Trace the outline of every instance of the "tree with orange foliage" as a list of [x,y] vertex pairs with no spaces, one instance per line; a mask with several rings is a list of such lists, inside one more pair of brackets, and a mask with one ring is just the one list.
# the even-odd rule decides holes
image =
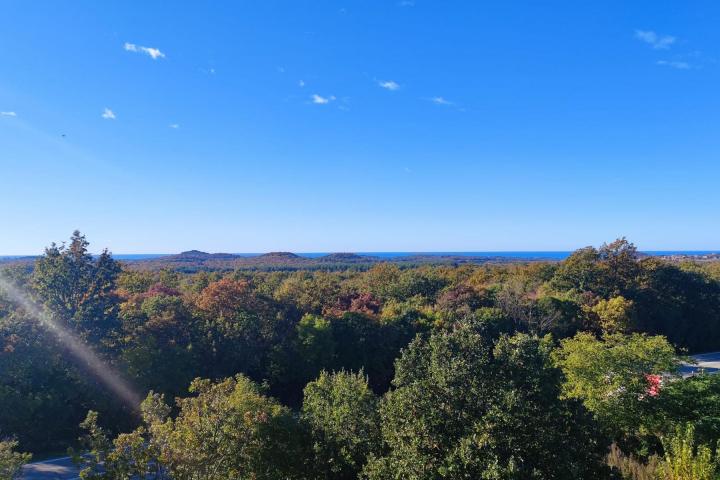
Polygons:
[[257,294],[247,281],[224,278],[208,285],[197,297],[195,304],[203,321],[204,329],[206,363],[209,367],[207,375],[213,377],[220,377],[243,373],[256,380],[267,379],[271,374],[270,370],[276,362],[271,357],[294,333],[295,318],[279,307],[273,300]]
[[196,302],[197,307],[213,316],[218,317],[230,318],[241,308],[248,305],[251,295],[249,284],[246,280],[236,280],[229,278],[224,278],[208,285],[201,293]]

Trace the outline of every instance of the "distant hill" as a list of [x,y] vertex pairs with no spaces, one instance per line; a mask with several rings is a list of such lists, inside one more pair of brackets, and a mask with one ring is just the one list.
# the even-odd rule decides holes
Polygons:
[[180,254],[167,256],[163,259],[180,260],[203,260],[201,261],[210,260],[225,260],[237,258],[241,258],[237,255],[226,253],[209,253],[197,250],[191,250],[189,251],[181,252]]
[[[317,257],[306,257],[290,252],[272,252],[256,255],[242,255],[227,253],[210,253],[194,249],[175,254],[144,258],[118,258],[127,268],[139,270],[149,270],[153,271],[168,269],[184,272],[251,270],[271,271],[276,270],[326,270],[367,269],[378,263],[386,262],[404,266],[427,265],[446,265],[526,262],[531,261],[548,261],[544,258],[518,258],[498,256],[484,256],[421,254],[416,254],[389,258],[345,252],[333,253]],[[30,268],[37,257],[0,258],[0,266],[21,265]]]
[[270,252],[258,256],[258,258],[271,259],[298,259],[303,258],[296,254],[289,252]]
[[188,257],[206,257],[212,255],[209,253],[197,250],[191,250],[189,251],[182,252],[177,256]]
[[22,267],[31,268],[35,261],[39,257],[35,256],[8,256],[6,257],[0,257],[0,266],[7,267],[13,267],[18,266]]
[[124,262],[129,268],[143,270],[175,269],[184,272],[207,271],[252,270],[319,270],[364,269],[378,263],[386,262],[406,266],[429,264],[434,265],[442,264],[453,265],[468,263],[473,264],[522,262],[541,260],[539,259],[522,259],[498,256],[436,255],[426,255],[418,254],[388,258],[344,252],[330,254],[318,257],[304,257],[291,252],[271,252],[253,256],[222,253],[209,253],[196,250],[190,250],[179,254],[147,259],[125,260]]
[[371,262],[379,260],[379,257],[369,256],[364,256],[353,253],[331,253],[331,254],[319,257],[315,260],[321,263],[334,263],[338,262],[345,263],[364,263]]
[[[378,263],[386,262],[404,266],[429,265],[491,264],[538,262],[550,262],[562,260],[540,255],[533,257],[525,257],[496,255],[438,254],[409,254],[404,256],[384,257],[344,252],[333,253],[316,257],[303,256],[290,252],[272,252],[256,255],[221,253],[210,253],[198,250],[188,250],[178,254],[147,257],[131,258],[122,255],[116,258],[130,269],[145,270],[154,270],[169,269],[185,272],[210,271],[259,270],[269,271],[278,270],[326,270],[367,269]],[[673,262],[689,261],[706,262],[720,261],[720,253],[710,252],[651,252],[650,254],[640,253],[641,257],[651,256]],[[31,269],[37,256],[25,257],[0,257],[0,267],[18,266]]]

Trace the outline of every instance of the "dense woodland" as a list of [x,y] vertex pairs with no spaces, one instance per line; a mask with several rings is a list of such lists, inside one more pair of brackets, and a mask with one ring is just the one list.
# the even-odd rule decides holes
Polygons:
[[717,446],[720,439],[720,376],[675,377],[682,355],[720,349],[720,263],[682,263],[638,255],[634,246],[623,238],[597,248],[582,248],[562,262],[406,266],[390,263],[321,269],[207,271],[141,270],[124,267],[107,252],[92,258],[85,238],[76,232],[67,244],[50,246],[31,266],[5,266],[1,276],[101,358],[105,366],[124,378],[145,399],[139,408],[121,400],[91,368],[71,354],[67,342],[9,294],[0,295],[0,439],[0,478],[9,478],[26,457],[16,452],[63,452],[68,446],[93,455],[77,459],[85,465],[84,478],[263,479],[651,479],[719,479]]

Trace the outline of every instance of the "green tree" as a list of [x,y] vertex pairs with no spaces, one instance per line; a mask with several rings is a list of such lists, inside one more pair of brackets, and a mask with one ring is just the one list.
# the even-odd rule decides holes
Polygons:
[[121,357],[128,372],[137,385],[167,394],[172,397],[185,394],[192,379],[203,374],[204,368],[199,359],[198,346],[202,345],[201,321],[193,314],[180,296],[174,295],[146,293],[134,296],[122,305],[120,314],[123,330]]
[[638,259],[638,254],[636,246],[629,241],[624,237],[617,239],[609,244],[603,244],[598,251],[599,258],[602,266],[605,285],[603,296],[631,295],[635,289],[637,282],[637,278],[640,273],[641,269]]
[[[159,450],[156,443],[148,437],[148,432],[143,426],[128,434],[121,434],[115,439],[111,441],[106,430],[99,426],[97,412],[89,411],[86,418],[80,425],[84,433],[80,438],[81,452],[69,449],[73,462],[80,467],[80,478],[84,480],[126,480],[131,478],[137,480],[162,480],[167,478],[165,467],[159,462]],[[151,393],[142,406],[144,413],[159,397]],[[162,415],[158,417],[152,417],[154,421],[161,421],[167,417],[168,409],[164,409]],[[145,419],[152,418],[144,414]]]
[[580,292],[597,291],[602,281],[602,273],[599,263],[599,253],[594,247],[585,247],[574,252],[566,259],[562,262],[551,280],[551,285],[556,289],[561,291],[576,290]]
[[559,399],[561,373],[550,365],[550,341],[522,334],[511,337],[504,336],[495,343],[473,325],[465,324],[450,332],[437,332],[428,339],[416,339],[403,353],[397,364],[393,390],[388,393],[381,403],[382,434],[387,450],[385,455],[373,458],[366,467],[366,474],[372,479],[540,479],[584,479],[603,478],[607,471],[602,458],[607,445],[590,417],[579,403]]
[[393,364],[401,349],[407,345],[414,336],[416,331],[411,318],[401,318],[396,321],[383,321],[360,313],[348,312],[338,318],[331,319],[331,326],[335,347],[335,371],[344,369],[354,371],[362,369],[368,376],[370,384],[374,391],[381,393],[387,390],[392,379],[394,370]]
[[602,299],[588,310],[597,317],[599,325],[603,332],[612,333],[624,333],[629,330],[633,322],[633,309],[634,305],[632,301],[628,300],[621,296],[617,296],[606,300]]
[[401,271],[397,265],[390,263],[379,263],[364,273],[360,282],[363,290],[371,293],[378,298],[385,300],[395,297],[400,279]]
[[[82,447],[82,451],[78,452],[71,448],[69,449],[69,453],[75,464],[81,467],[80,478],[84,480],[92,480],[105,477],[114,478],[111,473],[105,474],[106,467],[103,465],[107,458],[111,448],[111,442],[107,432],[98,423],[98,413],[92,410],[88,412],[84,421],[80,423],[80,427],[84,432],[79,439],[80,446]],[[110,465],[109,473],[113,471]]]
[[84,371],[85,365],[69,356],[66,347],[54,333],[29,312],[12,304],[13,308],[6,317],[0,319],[0,423],[4,431],[14,436],[23,450],[38,452],[65,448],[77,435],[77,425],[84,417],[89,407],[105,411],[113,410],[118,413],[115,419],[120,423],[123,415],[116,399],[109,395],[95,377]]
[[274,297],[279,301],[296,306],[301,312],[306,313],[321,314],[324,306],[329,305],[335,302],[339,294],[339,283],[336,275],[326,272],[316,272],[312,273],[304,272],[294,272],[284,280],[274,292]]
[[600,339],[587,332],[581,332],[572,338],[563,340],[553,356],[556,365],[564,372],[566,380],[563,384],[562,393],[564,398],[580,399],[616,439],[637,433],[644,418],[644,413],[656,394],[652,389],[655,376],[676,373],[680,362],[674,349],[664,337],[639,334],[609,334]]
[[52,245],[46,249],[44,254],[36,261],[32,277],[32,284],[38,298],[53,314],[57,321],[61,321],[96,346],[107,343],[110,335],[116,331],[118,302],[115,293],[116,281],[121,268],[106,249],[96,260],[88,251],[89,242],[76,230],[71,237],[69,245]]
[[31,458],[31,454],[20,453],[15,450],[18,445],[16,441],[10,440],[2,440],[0,443],[0,480],[13,480],[18,476],[23,465],[29,462]]
[[165,403],[163,396],[151,392],[140,407],[145,425],[128,434],[121,434],[111,444],[105,431],[97,425],[97,414],[91,411],[82,426],[87,432],[81,441],[90,454],[77,459],[84,467],[80,477],[86,479],[126,480],[130,478],[188,480],[287,480],[308,478],[304,475],[312,469],[309,439],[298,420],[289,409],[261,393],[260,388],[246,377],[240,375],[218,382],[196,379],[188,389],[196,396],[177,399],[178,414],[175,418],[169,417],[170,409]]
[[573,290],[579,293],[590,293],[605,298],[621,295],[628,297],[632,295],[637,285],[637,280],[641,270],[636,247],[623,237],[608,244],[604,244],[598,249],[591,247],[582,248],[576,251],[561,263],[550,282],[552,287],[561,291]]
[[662,388],[657,399],[652,405],[651,410],[644,415],[643,420],[647,431],[662,435],[669,435],[678,427],[684,425],[692,425],[695,430],[694,434],[699,443],[713,445],[720,440],[720,375],[704,374],[666,383]]
[[[151,421],[149,428],[152,443],[158,446],[160,462],[174,480],[225,480],[230,478],[242,480],[273,480],[301,478],[306,467],[308,456],[303,431],[291,411],[274,400],[261,394],[259,387],[245,377],[239,375],[214,384],[208,380],[195,380],[189,390],[197,396],[177,400],[179,412],[176,418],[161,421],[162,415],[156,415],[156,419]],[[162,407],[157,405],[151,410],[162,411]]]
[[301,416],[308,426],[312,435],[317,468],[322,479],[357,479],[369,455],[378,451],[380,436],[378,405],[378,399],[369,387],[366,378],[362,372],[356,373],[342,371],[331,374],[323,371],[318,379],[308,384],[305,389]]
[[678,427],[674,433],[664,438],[662,442],[665,452],[662,462],[659,467],[659,479],[664,480],[717,480],[720,471],[718,467],[719,459],[707,445],[696,445],[694,435],[694,428],[691,424],[684,427]]
[[294,362],[294,368],[302,385],[304,385],[324,369],[329,369],[334,366],[335,358],[335,343],[329,319],[328,320],[316,315],[305,314],[296,327],[295,352],[297,357]]
[[637,313],[637,329],[652,334],[664,335],[674,344],[686,348],[691,352],[714,351],[720,343],[720,282],[703,272],[683,269],[679,266],[653,257],[640,261],[642,269],[639,279],[638,291],[632,299]]

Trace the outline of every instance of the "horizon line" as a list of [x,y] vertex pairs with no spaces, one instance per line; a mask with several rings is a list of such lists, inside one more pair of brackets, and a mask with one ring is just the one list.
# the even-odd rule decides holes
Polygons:
[[[571,253],[586,247],[579,247],[572,249],[550,250],[425,250],[409,251],[393,250],[361,251],[346,250],[308,251],[274,250],[251,252],[242,252],[220,251],[212,252],[196,249],[184,250],[179,252],[167,253],[139,252],[114,252],[108,249],[109,253],[113,256],[133,256],[137,255],[150,256],[171,256],[191,252],[198,252],[210,254],[222,254],[244,256],[262,255],[270,253],[292,253],[298,255],[324,255],[342,253],[361,255],[386,254],[405,255],[430,254],[434,255],[443,254],[461,254],[465,255],[472,254],[535,254],[539,253],[560,254]],[[696,249],[664,248],[662,249],[638,249],[638,253],[683,254],[705,254],[720,253],[720,248],[714,249]],[[41,256],[45,253],[35,254],[0,254],[0,258],[21,258]],[[103,252],[91,252],[93,256],[99,255]]]

